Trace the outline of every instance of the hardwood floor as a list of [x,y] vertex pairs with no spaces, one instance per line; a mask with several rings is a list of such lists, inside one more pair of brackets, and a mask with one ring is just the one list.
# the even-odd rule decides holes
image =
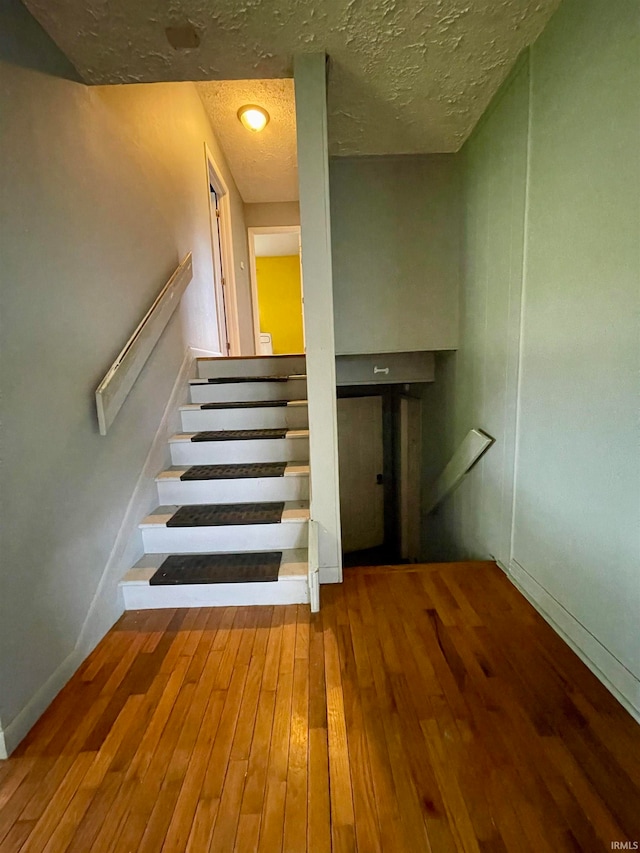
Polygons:
[[76,674],[10,761],[0,762],[0,852],[57,853],[191,851],[195,853],[390,851],[397,853],[477,851],[606,851],[613,841],[640,842],[640,728],[491,563],[349,569],[343,585],[322,588],[322,613],[312,616],[306,606],[128,612]]

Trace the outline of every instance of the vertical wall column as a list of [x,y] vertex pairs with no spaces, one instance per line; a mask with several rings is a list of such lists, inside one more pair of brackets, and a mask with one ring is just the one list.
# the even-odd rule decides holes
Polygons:
[[297,56],[294,62],[303,279],[304,283],[304,314],[310,432],[311,516],[318,526],[320,582],[338,582],[342,580],[338,462],[336,385],[329,190],[326,83],[326,57],[324,53]]

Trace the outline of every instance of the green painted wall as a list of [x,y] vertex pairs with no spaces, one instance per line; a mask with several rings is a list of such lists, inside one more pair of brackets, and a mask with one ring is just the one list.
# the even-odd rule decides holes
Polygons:
[[431,394],[447,414],[441,457],[474,425],[486,429],[498,441],[447,505],[441,517],[442,550],[450,556],[494,556],[513,570],[520,582],[640,714],[640,385],[640,120],[639,5],[631,0],[565,0],[462,151],[465,201],[464,269],[461,302],[461,350],[439,363],[440,388]]
[[640,401],[640,231],[640,41],[638,37],[640,6],[630,0],[574,2],[563,5],[533,49],[528,222],[521,369],[520,420],[514,528],[514,558],[527,570],[624,664],[640,678],[640,434],[638,420]]
[[330,160],[333,285],[336,353],[341,354],[454,349],[458,344],[458,303],[460,248],[460,184],[455,154],[406,156],[340,157]]
[[[460,298],[461,324],[460,347],[456,355],[437,360],[438,382],[426,392],[434,410],[448,413],[445,429],[446,461],[472,426],[480,426],[496,439],[496,445],[450,503],[448,523],[457,552],[461,547],[466,555],[492,555],[508,564],[513,474],[513,455],[525,206],[529,78],[526,60],[500,94],[462,154],[464,177],[463,234],[463,284]],[[433,410],[424,419],[425,429],[435,422]],[[426,435],[424,444],[433,446],[432,438]]]

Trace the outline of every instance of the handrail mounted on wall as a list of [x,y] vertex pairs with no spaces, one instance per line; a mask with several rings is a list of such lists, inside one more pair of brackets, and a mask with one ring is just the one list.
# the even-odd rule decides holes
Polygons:
[[95,392],[96,404],[100,434],[104,436],[110,427],[179,303],[181,297],[192,278],[192,254],[188,253],[160,292],[150,308],[112,365]]
[[447,465],[433,485],[430,494],[426,510],[427,514],[433,511],[456,487],[492,444],[496,441],[481,429],[471,429],[467,434]]

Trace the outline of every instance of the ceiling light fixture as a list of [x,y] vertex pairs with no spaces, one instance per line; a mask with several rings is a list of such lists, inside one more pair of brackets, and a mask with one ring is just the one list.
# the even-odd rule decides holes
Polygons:
[[245,128],[253,132],[258,132],[263,130],[269,122],[270,117],[267,111],[261,107],[253,104],[241,106],[237,114],[239,119]]

